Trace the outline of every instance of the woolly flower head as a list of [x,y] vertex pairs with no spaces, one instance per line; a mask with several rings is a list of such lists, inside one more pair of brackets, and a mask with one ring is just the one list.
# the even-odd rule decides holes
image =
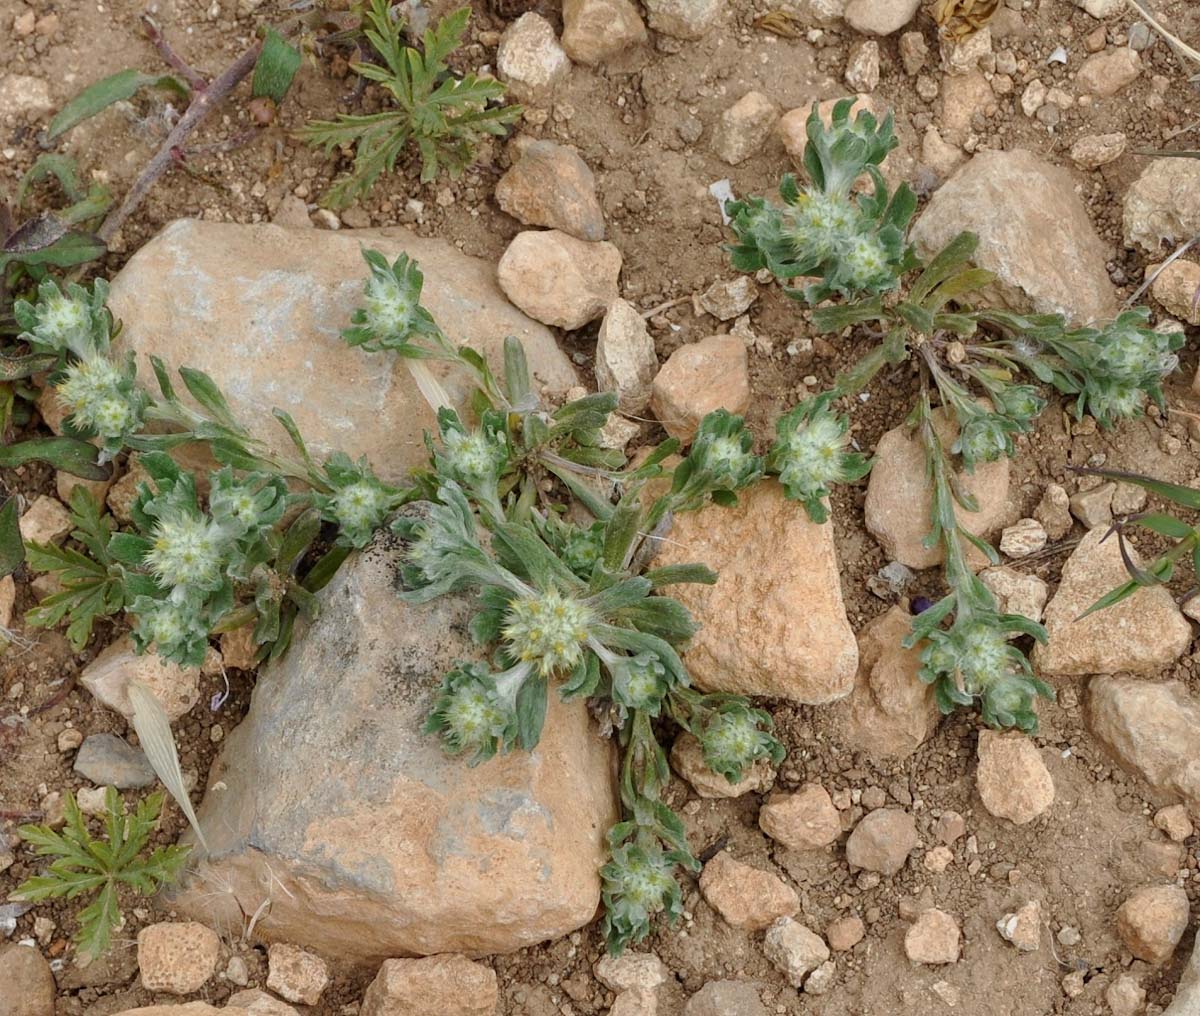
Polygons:
[[461,484],[471,487],[478,486],[495,479],[499,474],[503,466],[505,450],[501,441],[479,429],[468,431],[451,428],[443,431],[442,440],[445,449],[444,462],[451,476]]
[[381,524],[389,506],[390,500],[388,494],[378,482],[370,478],[365,478],[339,489],[332,497],[331,513],[339,527],[350,534],[369,534]]
[[540,673],[545,675],[572,670],[581,658],[583,645],[595,620],[592,610],[581,602],[564,596],[552,589],[547,592],[514,599],[509,606],[502,632],[513,657],[519,661],[535,663]]
[[656,716],[666,687],[665,679],[666,669],[654,654],[645,653],[634,657],[625,659],[613,668],[613,697],[621,704],[631,709],[642,710]]
[[136,642],[142,647],[153,645],[159,656],[176,662],[191,661],[203,657],[208,638],[208,628],[199,605],[189,598],[158,600],[139,596],[130,607],[137,619],[134,633]]
[[888,252],[875,234],[862,234],[852,238],[845,246],[841,256],[846,268],[847,282],[856,289],[868,289],[874,286],[884,286],[892,279],[895,273],[888,261]]
[[58,293],[48,300],[37,305],[38,321],[37,333],[39,337],[60,348],[66,348],[74,341],[86,336],[91,327],[89,308],[83,301]]
[[409,287],[405,285],[391,273],[373,273],[367,281],[364,300],[365,323],[381,340],[390,338],[394,339],[406,337],[414,322],[418,301]]
[[837,194],[823,194],[815,190],[810,190],[801,195],[799,203],[786,209],[784,215],[783,233],[797,254],[823,261],[842,248],[856,231],[857,215],[849,200]]
[[493,754],[510,718],[498,702],[494,682],[481,664],[463,664],[451,671],[446,677],[427,726],[428,732],[440,732],[450,752],[473,752],[473,761],[481,761]]
[[145,401],[133,383],[133,376],[104,356],[97,355],[87,359],[77,361],[68,366],[56,386],[56,393],[71,415],[76,426],[94,433],[116,448],[121,440],[140,426]]
[[673,874],[675,860],[655,844],[626,844],[612,848],[611,861],[601,869],[605,907],[605,931],[611,947],[619,951],[629,943],[643,940],[650,930],[650,919],[665,910],[670,918],[675,919],[682,909],[681,892]]
[[819,414],[781,438],[781,449],[779,457],[781,483],[803,490],[817,490],[843,480],[844,470],[842,456],[849,442],[849,434],[839,419],[826,414]]
[[759,726],[759,717],[749,710],[742,709],[717,713],[706,724],[700,736],[706,762],[713,771],[724,775],[732,781],[740,779],[743,772],[758,759],[770,755],[774,739]]
[[969,466],[977,462],[985,462],[994,461],[1010,453],[1012,446],[1012,440],[1001,418],[992,413],[982,413],[973,417],[964,425],[957,441],[955,447]]
[[145,558],[145,562],[164,586],[174,589],[179,588],[202,590],[214,590],[221,584],[229,540],[220,524],[197,513],[180,512],[159,521],[154,529],[152,546]]

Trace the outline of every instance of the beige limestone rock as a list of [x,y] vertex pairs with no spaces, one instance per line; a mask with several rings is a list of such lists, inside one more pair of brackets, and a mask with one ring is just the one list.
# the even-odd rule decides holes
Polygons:
[[476,608],[469,597],[451,595],[422,606],[404,604],[395,593],[400,548],[385,536],[350,560],[320,595],[321,615],[298,629],[286,658],[261,670],[247,718],[227,738],[198,815],[211,851],[194,855],[198,873],[175,900],[176,908],[206,917],[216,927],[235,926],[262,904],[264,886],[273,886],[271,911],[259,920],[258,931],[270,941],[288,941],[337,957],[365,960],[454,952],[476,955],[509,951],[569,933],[592,920],[600,897],[598,870],[605,860],[604,834],[616,819],[610,743],[596,736],[583,702],[564,705],[552,690],[543,738],[534,752],[513,752],[471,769],[421,730],[444,673],[457,661],[482,658],[465,629]]
[[[1021,312],[1060,313],[1079,324],[1112,318],[1118,305],[1106,267],[1108,250],[1097,235],[1070,174],[1024,150],[980,152],[937,191],[912,230],[912,238],[921,256],[932,256],[962,230],[971,230],[981,238],[974,264],[997,274],[996,281],[978,294],[977,303],[1005,307]],[[1044,229],[1046,220],[1056,222],[1054,231]]]
[[957,921],[950,915],[936,908],[931,908],[922,912],[906,933],[904,943],[906,955],[913,962],[930,965],[950,964],[957,962],[961,949],[961,931]]
[[70,513],[60,501],[48,495],[39,495],[19,518],[18,525],[22,540],[27,543],[50,544],[60,544],[72,529]]
[[[864,510],[864,521],[868,530],[880,543],[888,557],[915,569],[930,568],[942,562],[944,554],[940,545],[928,549],[922,543],[931,531],[931,492],[926,473],[925,453],[918,437],[906,425],[902,424],[883,434],[875,448],[876,461],[870,473]],[[955,512],[960,527],[986,540],[999,526],[1005,515],[1009,485],[1010,463],[1006,457],[993,462],[977,464],[973,474],[960,469],[958,478],[964,489],[977,499],[980,511],[969,512],[956,503]],[[953,417],[941,410],[934,410],[934,427],[944,445],[948,448],[957,437],[958,427]],[[968,559],[978,568],[987,562],[985,556],[973,547],[968,552]]]
[[[360,247],[375,247],[391,260],[404,251],[416,260],[425,276],[422,301],[452,340],[472,345],[499,371],[504,337],[512,334],[523,341],[536,384],[563,392],[576,382],[576,374],[548,331],[512,308],[496,288],[491,264],[462,254],[444,241],[421,238],[403,228],[289,231],[270,224],[246,225],[180,220],[170,224],[131,258],[113,281],[109,306],[124,325],[116,349],[135,351],[144,381],[150,382],[148,355],[158,355],[170,366],[188,365],[211,374],[228,399],[235,417],[277,452],[293,455],[292,443],[271,413],[274,406],[290,412],[318,460],[339,448],[355,458],[365,454],[384,481],[398,482],[427,457],[422,434],[436,423],[402,358],[349,350],[339,334],[360,302],[367,271]],[[462,372],[430,362],[457,407],[462,411],[474,389]]]
[[609,242],[588,243],[557,230],[519,232],[506,250],[497,267],[498,283],[512,303],[535,320],[568,330],[576,329],[601,316],[617,296],[617,281],[623,261],[619,250]]
[[306,1005],[316,1005],[329,982],[328,967],[322,958],[297,946],[287,943],[274,943],[269,947],[267,987],[289,1001]]
[[714,410],[723,408],[736,415],[744,412],[749,405],[750,395],[747,353],[744,343],[732,336],[716,335],[680,347],[672,353],[653,381],[649,406],[669,435],[677,438],[685,445],[692,441],[704,416]]
[[[1172,663],[1189,648],[1193,631],[1164,586],[1142,588],[1120,603],[1082,618],[1081,614],[1107,592],[1129,580],[1116,538],[1103,539],[1106,529],[1091,529],[1064,564],[1060,584],[1045,610],[1044,623],[1049,636],[1047,644],[1034,647],[1033,662],[1040,674],[1061,676],[1117,673],[1121,671],[1152,673]],[[1140,556],[1132,547],[1128,549],[1136,565],[1140,563]]]
[[1178,260],[1159,270],[1160,266],[1150,264],[1146,269],[1147,277],[1155,276],[1151,289],[1152,296],[1171,314],[1193,325],[1200,324],[1200,264],[1190,261]]
[[134,711],[128,697],[129,681],[138,680],[152,693],[172,721],[189,712],[199,699],[200,669],[182,666],[163,659],[153,652],[139,655],[135,652],[132,637],[125,635],[104,649],[81,673],[80,681],[101,703],[129,719]]
[[659,566],[700,560],[719,573],[716,585],[679,585],[672,592],[702,625],[685,654],[685,662],[696,685],[705,690],[778,697],[808,704],[827,704],[850,693],[859,655],[845,612],[831,525],[812,524],[802,506],[784,499],[782,489],[774,480],[761,482],[740,493],[738,506],[730,508],[715,506],[678,516],[654,563]]
[[858,635],[859,664],[851,694],[832,708],[831,715],[840,739],[853,748],[876,757],[908,757],[935,731],[940,718],[933,687],[921,681],[919,675],[921,646],[905,649],[901,642],[911,633],[912,617],[903,607],[895,606],[868,624]]
[[50,966],[38,947],[13,943],[0,947],[0,1016],[55,1016],[56,983]]
[[1076,84],[1085,92],[1103,98],[1115,95],[1131,84],[1141,73],[1141,58],[1137,52],[1127,47],[1123,46],[1087,56],[1076,75]]
[[605,62],[645,42],[649,36],[637,8],[629,0],[564,0],[562,7],[563,23],[562,45],[571,60],[590,66]]
[[202,924],[194,922],[164,922],[146,926],[138,934],[137,947],[138,963],[142,984],[147,990],[182,995],[198,992],[214,973],[220,950],[220,940],[216,932]]
[[513,97],[519,102],[534,103],[547,101],[570,74],[571,63],[560,44],[550,23],[538,13],[529,11],[508,26],[500,40],[496,60],[498,76],[504,81]]
[[1006,734],[984,729],[980,732],[978,746],[977,787],[987,812],[997,817],[1007,819],[1017,825],[1024,825],[1043,814],[1053,803],[1055,790],[1052,778],[1038,750],[1026,735],[1018,733]]
[[910,852],[921,843],[912,816],[900,809],[881,808],[867,814],[854,828],[846,844],[846,858],[851,867],[879,873],[888,877],[896,875],[903,867]]
[[1117,930],[1124,944],[1135,957],[1159,967],[1170,960],[1188,925],[1190,908],[1186,892],[1180,887],[1172,885],[1148,887],[1138,890],[1119,908],[1117,915]]
[[722,114],[714,132],[712,143],[713,151],[725,162],[730,165],[740,164],[760,150],[780,117],[778,108],[763,92],[749,91]]
[[598,334],[595,356],[595,373],[599,390],[617,392],[619,410],[636,415],[643,412],[650,400],[653,383],[659,367],[653,339],[640,312],[626,300],[616,299],[608,306]]
[[1128,246],[1139,246],[1152,253],[1158,252],[1164,241],[1173,246],[1200,232],[1200,161],[1186,158],[1160,158],[1149,160],[1145,168],[1127,190],[1124,204],[1123,223],[1125,241]]
[[809,783],[795,793],[776,792],[759,810],[759,825],[766,834],[789,849],[803,850],[824,848],[835,842],[841,835],[840,816],[827,791],[818,784]]
[[597,195],[594,175],[580,156],[569,147],[545,140],[536,140],[525,147],[520,158],[498,181],[495,188],[495,198],[501,209],[525,224],[559,230],[584,241],[602,241],[605,235],[604,217]]
[[794,915],[799,909],[799,899],[795,891],[776,875],[736,860],[727,852],[721,851],[705,865],[699,880],[700,890],[705,899],[731,927],[754,931],[766,929],[778,919]]
[[1164,800],[1182,800],[1200,814],[1200,703],[1182,683],[1174,681],[1159,683],[1124,677],[1098,676],[1089,682],[1086,716],[1089,729],[1112,752],[1125,768],[1137,774],[1147,782],[1157,797]]
[[495,971],[489,967],[460,955],[438,955],[419,959],[393,959],[385,961],[363,998],[360,1016],[494,1016],[498,999],[498,983]]

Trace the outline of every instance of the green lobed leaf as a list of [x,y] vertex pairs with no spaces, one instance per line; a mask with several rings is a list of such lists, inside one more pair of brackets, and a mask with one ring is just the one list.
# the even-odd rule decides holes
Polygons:
[[109,467],[100,465],[98,461],[99,450],[88,442],[68,437],[36,438],[10,445],[0,447],[0,467],[13,468],[32,461],[44,461],[58,469],[82,478],[92,480],[106,480],[112,472]]

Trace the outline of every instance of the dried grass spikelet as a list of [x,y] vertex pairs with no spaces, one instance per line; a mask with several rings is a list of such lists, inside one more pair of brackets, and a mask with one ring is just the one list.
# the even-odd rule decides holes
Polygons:
[[805,34],[804,26],[800,22],[796,15],[784,10],[776,10],[759,17],[754,23],[754,27],[785,38],[802,38]]
[[1000,0],[933,0],[929,11],[944,35],[953,39],[963,39],[982,29],[991,19],[1000,6]]
[[185,786],[170,721],[158,700],[146,686],[137,680],[131,680],[128,685],[129,700],[133,710],[131,721],[147,759],[159,778],[178,805],[194,831],[202,847],[208,849]]

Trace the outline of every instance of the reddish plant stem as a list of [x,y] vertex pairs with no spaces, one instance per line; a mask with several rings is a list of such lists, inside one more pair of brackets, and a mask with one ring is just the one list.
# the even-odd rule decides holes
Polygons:
[[149,41],[154,45],[162,60],[185,78],[194,91],[200,92],[206,89],[209,83],[206,78],[187,63],[165,37],[155,20],[148,14],[142,14],[141,20]]
[[255,66],[262,44],[257,41],[208,86],[196,92],[192,101],[176,125],[134,183],[120,206],[109,213],[96,234],[107,243],[141,203],[150,189],[171,166],[185,149],[184,142],[213,108],[222,101]]

